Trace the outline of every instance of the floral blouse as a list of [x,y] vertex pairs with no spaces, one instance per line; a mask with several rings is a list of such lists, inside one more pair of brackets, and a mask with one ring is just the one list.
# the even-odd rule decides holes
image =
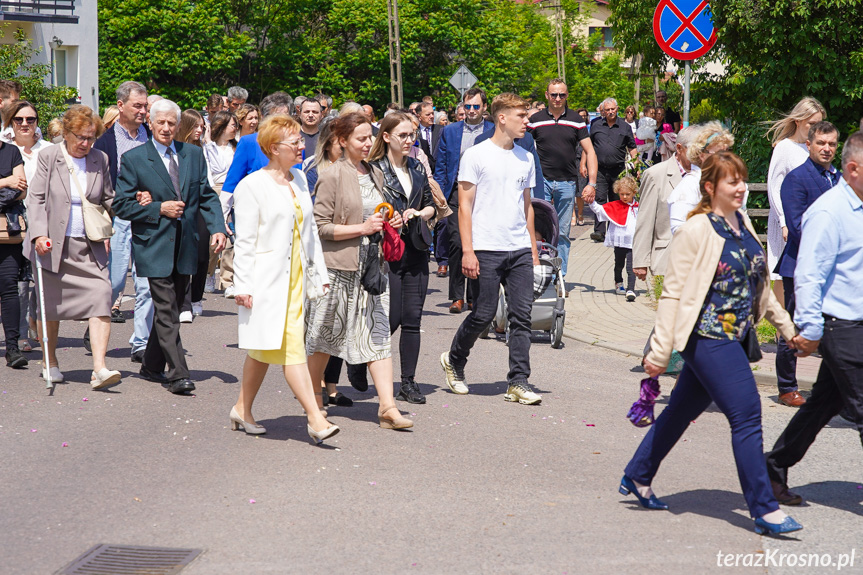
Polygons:
[[754,323],[754,312],[753,305],[758,283],[767,276],[767,268],[763,250],[757,238],[752,235],[743,223],[741,214],[737,214],[741,235],[737,236],[725,219],[709,212],[708,216],[716,232],[726,240],[714,278],[705,300],[696,329],[698,334],[706,338],[719,339],[742,340]]

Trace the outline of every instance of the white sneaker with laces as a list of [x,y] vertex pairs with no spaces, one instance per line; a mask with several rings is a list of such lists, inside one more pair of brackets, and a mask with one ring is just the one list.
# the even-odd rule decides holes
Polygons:
[[193,316],[201,316],[203,311],[203,307],[201,301],[197,302],[192,302],[192,312]]
[[630,302],[634,302],[636,298],[636,295],[634,291],[630,290],[629,289],[626,293],[626,301]]
[[624,295],[626,294],[626,290],[623,284],[624,283],[616,283],[615,286],[615,293],[619,295]]
[[444,370],[446,378],[446,382],[448,386],[454,393],[462,395],[469,393],[469,389],[466,384],[463,367],[462,369],[455,368],[450,361],[448,352],[443,352],[440,358],[441,365]]
[[185,311],[180,313],[179,319],[180,323],[192,323],[193,321],[193,316],[192,312],[188,311]]
[[521,404],[530,405],[538,404],[542,401],[542,397],[531,389],[530,385],[525,382],[516,382],[508,386],[507,392],[504,397],[505,401],[516,402]]

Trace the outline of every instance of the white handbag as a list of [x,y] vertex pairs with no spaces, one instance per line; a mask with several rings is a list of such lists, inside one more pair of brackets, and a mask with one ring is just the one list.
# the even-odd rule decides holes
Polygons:
[[71,158],[66,149],[65,144],[60,143],[60,146],[66,162],[70,174],[81,200],[83,221],[86,235],[89,240],[95,242],[99,242],[111,239],[114,232],[111,219],[104,207],[99,204],[93,204],[87,200],[79,182],[77,175],[74,174],[76,170]]

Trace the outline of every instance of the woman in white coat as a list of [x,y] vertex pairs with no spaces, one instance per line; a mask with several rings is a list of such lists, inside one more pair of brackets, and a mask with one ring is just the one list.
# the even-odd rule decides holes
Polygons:
[[308,286],[305,279],[308,267],[323,286],[329,282],[306,180],[302,172],[291,167],[299,162],[304,145],[299,124],[287,115],[279,114],[270,117],[260,127],[257,138],[262,152],[271,160],[267,166],[243,178],[234,192],[236,239],[234,245],[234,281],[239,324],[239,347],[247,351],[239,397],[230,414],[233,429],[243,428],[246,433],[256,435],[265,433],[265,428],[257,424],[251,414],[252,405],[270,364],[282,365],[286,381],[307,414],[309,435],[317,444],[337,433],[339,428],[329,423],[317,406],[311,378],[307,367],[304,342],[304,308]]

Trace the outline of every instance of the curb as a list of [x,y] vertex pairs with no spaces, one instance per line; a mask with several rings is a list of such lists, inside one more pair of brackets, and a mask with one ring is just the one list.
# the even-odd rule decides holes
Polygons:
[[[618,344],[598,339],[594,336],[582,333],[565,327],[563,335],[567,338],[596,347],[602,348],[629,356],[641,357],[643,353],[643,349],[635,349],[622,344]],[[775,391],[777,383],[777,378],[774,372],[761,371],[755,368],[753,375],[757,385],[764,388],[770,388]],[[816,379],[802,375],[798,379],[798,385],[800,390],[810,391]]]

